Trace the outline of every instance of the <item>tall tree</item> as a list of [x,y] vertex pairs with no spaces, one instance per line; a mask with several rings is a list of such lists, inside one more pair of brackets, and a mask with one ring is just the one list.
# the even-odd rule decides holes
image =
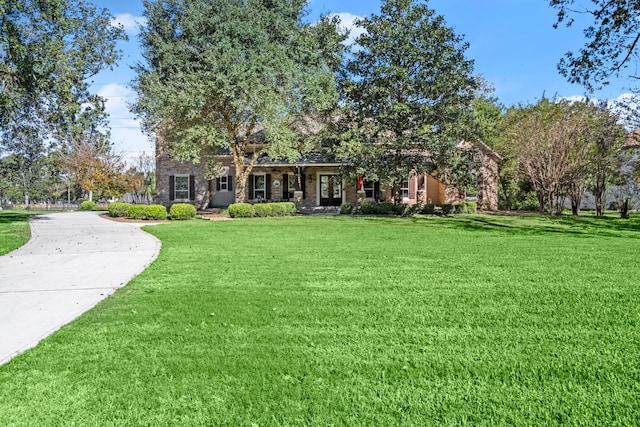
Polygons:
[[575,0],[550,0],[550,5],[558,10],[558,18],[556,27],[564,23],[568,26],[572,26],[575,22],[575,16],[588,16],[593,20],[583,31],[588,43],[575,54],[569,51],[559,63],[558,67],[562,75],[566,77],[570,82],[582,84],[589,89],[593,90],[609,83],[612,77],[618,77],[626,72],[628,77],[637,81],[640,77],[637,72],[638,56],[640,45],[640,2],[636,0],[586,0],[587,6],[576,4]]
[[115,42],[126,37],[123,29],[112,25],[112,16],[106,9],[98,10],[90,3],[80,0],[41,1],[37,0],[2,0],[0,4],[0,133],[7,123],[13,120],[16,114],[27,109],[42,116],[52,127],[57,120],[78,113],[83,103],[90,101],[88,80],[103,69],[113,66],[120,56]]
[[279,2],[266,0],[224,1],[191,0],[146,0],[144,14],[148,21],[141,35],[144,62],[136,66],[137,76],[133,85],[139,96],[133,109],[140,118],[147,133],[158,136],[171,156],[182,161],[205,162],[211,179],[216,170],[213,158],[220,148],[229,148],[233,156],[236,176],[236,201],[244,201],[248,176],[259,158],[265,155],[275,158],[295,160],[308,148],[299,135],[311,116],[316,123],[335,108],[337,97],[335,71],[341,60],[343,36],[338,34],[336,20],[323,19],[314,24],[304,23],[306,0]]
[[428,7],[426,2],[407,0],[385,0],[382,5],[380,15],[373,15],[356,22],[365,32],[356,39],[357,47],[347,62],[341,85],[344,107],[338,126],[339,136],[338,156],[355,160],[356,172],[378,178],[392,185],[395,200],[399,201],[401,184],[413,172],[439,172],[441,179],[462,177],[451,170],[457,166],[466,169],[468,157],[458,149],[459,142],[469,136],[472,123],[472,105],[476,83],[472,74],[473,62],[464,58],[468,45],[445,24],[444,18]]

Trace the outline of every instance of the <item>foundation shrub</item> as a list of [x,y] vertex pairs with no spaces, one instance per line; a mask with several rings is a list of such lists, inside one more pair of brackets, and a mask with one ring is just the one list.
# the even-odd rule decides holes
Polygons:
[[229,205],[228,210],[229,216],[232,218],[250,218],[255,216],[256,212],[254,206],[250,204],[244,203],[240,203],[234,204]]
[[196,209],[193,205],[186,203],[175,203],[170,207],[169,214],[172,220],[189,220],[195,218],[196,214]]
[[273,213],[272,204],[268,203],[260,203],[262,204],[258,204],[254,205],[255,213],[256,216],[260,217],[264,217],[273,216]]
[[454,213],[454,205],[452,204],[443,204],[442,207],[442,212],[444,215],[448,215]]
[[273,216],[289,216],[294,215],[297,211],[295,204],[291,202],[279,202],[277,203],[271,203],[271,210]]
[[111,217],[125,217],[128,215],[128,211],[130,204],[122,202],[114,202],[109,204],[107,208],[108,212]]
[[423,206],[422,207],[420,213],[424,214],[428,214],[430,215],[435,213],[435,204],[433,203],[428,203]]
[[147,219],[154,220],[165,220],[167,217],[167,210],[165,206],[161,205],[149,205],[145,206],[146,210],[146,215]]
[[147,219],[147,212],[146,205],[134,205],[132,204],[128,206],[127,218],[136,219]]
[[343,203],[340,208],[340,214],[345,215],[349,215],[353,213],[354,208],[352,204],[350,203]]
[[465,214],[475,214],[477,211],[477,203],[475,202],[464,202],[460,204],[460,213]]

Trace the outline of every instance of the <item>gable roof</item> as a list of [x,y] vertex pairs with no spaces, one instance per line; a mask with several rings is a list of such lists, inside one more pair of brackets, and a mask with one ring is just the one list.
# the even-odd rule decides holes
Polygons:
[[635,149],[640,148],[640,129],[631,132],[627,134],[625,141],[622,147],[622,149]]

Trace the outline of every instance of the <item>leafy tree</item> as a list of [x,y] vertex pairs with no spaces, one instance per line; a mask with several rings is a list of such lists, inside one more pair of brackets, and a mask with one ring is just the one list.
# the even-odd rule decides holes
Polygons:
[[341,60],[343,36],[337,33],[337,21],[324,18],[316,24],[304,23],[306,0],[279,2],[267,0],[223,1],[146,0],[144,14],[148,21],[141,35],[144,62],[135,67],[137,75],[133,85],[139,97],[133,108],[149,135],[156,134],[172,157],[183,161],[206,162],[209,178],[215,176],[216,166],[213,158],[220,148],[228,148],[233,156],[236,176],[236,202],[245,200],[247,178],[258,159],[265,155],[275,158],[294,160],[310,148],[301,137],[310,117],[316,123],[335,108],[337,93],[334,73]]
[[468,177],[458,172],[470,170],[470,158],[458,146],[459,142],[469,136],[473,119],[471,107],[477,82],[472,75],[472,61],[466,59],[464,55],[468,45],[446,25],[443,17],[438,15],[423,2],[408,0],[385,0],[382,5],[380,15],[374,15],[355,22],[366,31],[356,39],[357,47],[347,62],[341,85],[344,102],[343,113],[337,125],[340,141],[336,152],[341,157],[355,160],[356,173],[376,177],[392,185],[395,200],[399,201],[401,184],[412,172],[439,173],[439,179],[463,182]]
[[139,204],[144,203],[148,203],[152,200],[155,193],[155,160],[154,156],[146,153],[142,153],[134,159],[134,165],[127,170],[126,174],[128,186],[130,190],[133,194],[134,202]]
[[582,102],[554,101],[544,97],[537,104],[523,107],[511,108],[507,113],[503,127],[502,147],[516,163],[517,170],[528,180],[538,196],[540,212],[557,213],[562,209],[562,200],[567,196],[571,199],[573,215],[578,215],[581,198],[587,188],[592,190],[597,197],[598,213],[602,214],[602,198],[607,186],[610,182],[618,164],[617,155],[624,139],[624,129],[609,112],[604,105],[596,105],[588,100]]
[[629,70],[628,78],[639,79],[637,72],[638,51],[640,39],[640,3],[636,0],[590,0],[586,2],[588,6],[577,6],[575,0],[550,0],[550,5],[558,10],[558,18],[556,27],[563,23],[571,27],[575,22],[575,16],[579,15],[583,16],[589,15],[593,22],[583,30],[587,43],[577,54],[570,52],[560,61],[558,67],[562,75],[566,77],[570,82],[582,84],[589,89],[593,90],[609,83],[610,77],[618,77],[625,70]]
[[50,1],[28,0],[2,0],[0,4],[0,127],[15,119],[15,114],[29,110],[39,115],[42,120],[51,125],[58,119],[78,114],[81,104],[91,100],[87,80],[102,70],[113,65],[120,58],[120,53],[116,48],[116,42],[126,37],[122,28],[111,25],[112,17],[106,9],[98,10],[89,3],[81,0],[62,0]]

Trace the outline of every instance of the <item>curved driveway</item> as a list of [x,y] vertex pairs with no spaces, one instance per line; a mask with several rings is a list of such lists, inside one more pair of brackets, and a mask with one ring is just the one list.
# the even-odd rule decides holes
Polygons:
[[26,245],[0,258],[0,365],[32,346],[95,305],[143,271],[158,255],[161,244],[158,239],[140,230],[139,224],[116,222],[101,218],[97,212],[59,213],[34,217],[30,222],[32,238]]

